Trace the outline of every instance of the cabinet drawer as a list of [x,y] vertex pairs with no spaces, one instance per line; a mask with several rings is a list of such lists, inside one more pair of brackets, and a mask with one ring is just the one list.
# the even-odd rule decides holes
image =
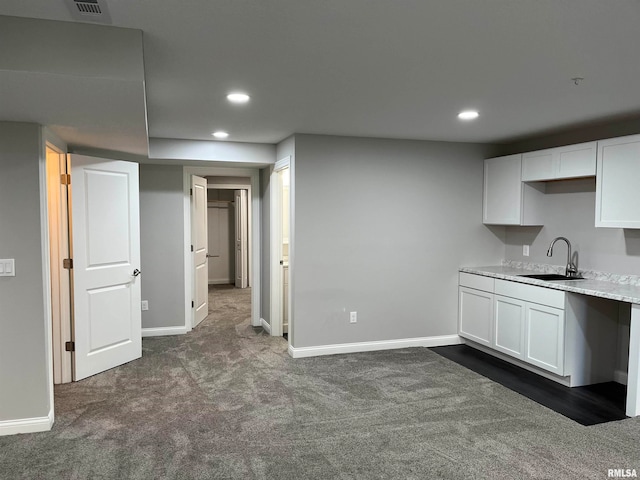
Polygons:
[[495,293],[503,296],[520,299],[529,302],[550,306],[555,308],[564,309],[565,301],[565,293],[561,291],[525,284],[497,279],[495,282]]
[[463,272],[459,272],[459,285],[467,287],[490,292],[494,292],[494,285],[495,279],[493,278],[475,274],[471,274]]

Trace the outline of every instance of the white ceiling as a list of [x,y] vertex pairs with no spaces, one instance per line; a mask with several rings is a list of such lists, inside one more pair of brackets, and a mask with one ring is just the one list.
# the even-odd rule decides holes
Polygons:
[[[212,130],[227,129],[230,141],[277,143],[293,133],[310,133],[473,142],[507,142],[578,125],[640,116],[640,1],[634,0],[352,0],[107,0],[113,26],[142,29],[149,137],[210,140]],[[72,16],[62,0],[1,0],[0,14],[70,21]],[[224,95],[231,90],[244,90],[253,97],[245,106],[229,105]],[[476,108],[482,116],[474,122],[461,123],[455,116],[463,108]],[[570,78],[585,77],[577,87]]]

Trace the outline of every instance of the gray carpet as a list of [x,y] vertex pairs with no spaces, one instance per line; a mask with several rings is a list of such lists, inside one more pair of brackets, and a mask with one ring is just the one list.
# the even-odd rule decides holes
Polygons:
[[249,325],[249,290],[219,289],[211,290],[211,315],[194,331],[184,336],[144,338],[142,359],[76,383],[55,387],[56,422],[51,432],[0,438],[0,477],[4,479],[219,479],[605,479],[609,468],[636,468],[640,473],[640,417],[586,428],[424,348],[292,360],[286,353],[286,342]]

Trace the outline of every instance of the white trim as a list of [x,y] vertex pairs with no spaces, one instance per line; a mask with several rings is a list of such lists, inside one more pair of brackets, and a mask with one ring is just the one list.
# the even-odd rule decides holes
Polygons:
[[230,285],[234,284],[233,279],[226,278],[228,279],[210,279],[208,282],[209,285]]
[[[282,244],[282,208],[283,200],[282,191],[283,187],[280,175],[281,171],[287,168],[291,169],[291,156],[286,156],[276,162],[270,173],[270,283],[270,333],[274,336],[282,336],[284,330],[283,313],[284,309],[283,302],[283,274],[280,261],[283,257]],[[291,315],[291,310],[289,307],[289,315]],[[287,296],[290,300],[291,295]],[[289,217],[291,220],[291,211]]]
[[193,309],[192,302],[195,300],[192,293],[193,273],[192,265],[193,267],[192,253],[190,249],[191,243],[191,201],[190,197],[191,177],[186,171],[186,167],[183,167],[183,216],[184,224],[183,241],[184,259],[185,309],[184,326],[186,331],[190,331],[193,327]]
[[615,370],[614,373],[614,381],[621,384],[626,385],[627,385],[627,378],[628,376],[626,371],[620,370]]
[[289,345],[288,352],[291,357],[296,358],[312,357],[317,356],[386,350],[414,347],[431,347],[455,345],[463,343],[461,338],[457,335],[447,335],[443,336],[421,337],[402,339],[339,344],[297,348]]
[[251,188],[251,183],[245,184],[226,184],[208,183],[207,189],[230,190],[246,190]]
[[[46,146],[48,139],[51,139],[50,143],[57,147],[56,138],[44,127],[40,127],[40,139],[39,178],[40,212],[41,246],[44,316],[46,376],[46,386],[48,401],[49,413],[46,419],[46,426],[42,426],[42,419],[34,423],[32,419],[19,420],[6,422],[0,422],[0,434],[22,433],[22,428],[35,428],[27,431],[43,431],[50,430],[54,420],[54,389],[53,366],[53,333],[52,322],[50,250],[47,181],[46,158]],[[11,431],[14,427],[19,429],[16,431]],[[11,422],[19,422],[17,424]]]
[[271,333],[271,328],[264,318],[262,318],[260,319],[262,328],[270,335]]
[[260,261],[261,247],[260,237],[261,229],[260,171],[258,167],[235,168],[231,167],[199,167],[183,166],[184,224],[184,248],[185,260],[184,265],[185,287],[185,327],[190,330],[193,324],[193,310],[190,305],[193,298],[192,259],[192,254],[190,250],[191,240],[191,214],[189,189],[190,189],[190,175],[209,176],[220,176],[249,177],[251,181],[251,275],[251,326],[260,326],[261,290],[261,265]]
[[22,419],[0,421],[0,436],[29,433],[42,432],[51,430],[54,422],[54,418],[53,405],[48,415],[44,417],[38,417]]
[[166,336],[173,335],[177,335],[186,334],[188,331],[185,326],[173,326],[169,327],[162,327],[142,328],[142,337]]
[[274,170],[277,171],[281,170],[290,166],[291,160],[291,155],[284,157],[276,162],[274,166]]

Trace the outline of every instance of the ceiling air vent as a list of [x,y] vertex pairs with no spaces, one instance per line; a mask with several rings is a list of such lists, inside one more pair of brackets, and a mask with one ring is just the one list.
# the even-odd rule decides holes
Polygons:
[[111,20],[106,2],[105,0],[64,0],[70,10],[74,20],[88,22],[94,22],[110,24]]

